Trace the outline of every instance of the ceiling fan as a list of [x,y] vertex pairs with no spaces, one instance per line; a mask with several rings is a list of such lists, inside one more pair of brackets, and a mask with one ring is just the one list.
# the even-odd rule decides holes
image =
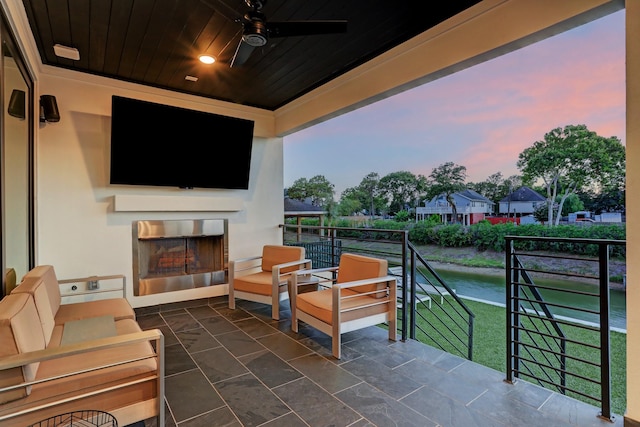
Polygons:
[[347,20],[312,20],[277,22],[271,22],[267,21],[266,16],[262,13],[262,9],[268,0],[245,0],[245,2],[251,9],[244,14],[241,20],[243,27],[242,37],[237,47],[230,65],[231,67],[240,66],[246,62],[255,48],[263,46],[267,44],[269,38],[326,34],[343,33],[347,31]]

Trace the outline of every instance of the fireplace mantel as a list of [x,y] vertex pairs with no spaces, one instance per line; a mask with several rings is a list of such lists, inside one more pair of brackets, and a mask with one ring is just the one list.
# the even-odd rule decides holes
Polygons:
[[154,196],[132,195],[114,195],[113,206],[115,212],[179,212],[200,212],[204,211],[215,212],[234,212],[244,210],[244,205],[242,199],[231,197],[205,197],[183,196]]

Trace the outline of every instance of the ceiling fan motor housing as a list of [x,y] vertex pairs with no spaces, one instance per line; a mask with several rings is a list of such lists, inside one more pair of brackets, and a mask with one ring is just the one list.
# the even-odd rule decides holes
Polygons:
[[243,35],[243,39],[248,45],[256,47],[264,46],[267,42],[268,36],[268,32],[265,21],[265,18],[263,14],[259,12],[252,11],[245,14],[245,19]]

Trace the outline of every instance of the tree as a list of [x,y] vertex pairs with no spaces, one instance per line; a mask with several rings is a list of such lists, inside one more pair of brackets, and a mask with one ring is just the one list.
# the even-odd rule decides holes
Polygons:
[[373,217],[376,211],[376,206],[379,205],[380,198],[380,194],[379,183],[380,179],[378,173],[372,172],[365,176],[359,185],[357,189],[361,192],[362,196],[365,200],[364,206],[366,206],[370,216]]
[[438,196],[443,195],[452,208],[453,220],[457,222],[457,208],[454,200],[452,196],[453,194],[462,190],[465,188],[466,172],[466,167],[449,162],[447,162],[433,169],[429,177],[429,186],[427,194],[429,199]]
[[287,194],[290,198],[302,201],[309,199],[314,206],[326,207],[333,201],[334,187],[323,175],[316,175],[310,179],[302,178],[297,179],[292,186],[287,189]]
[[416,177],[413,173],[406,171],[400,171],[391,173],[383,177],[379,182],[380,195],[384,196],[388,204],[390,213],[396,213],[402,210],[408,210],[408,208],[413,207],[417,204],[425,182],[425,178]]
[[[548,207],[547,223],[558,225],[563,205],[569,195],[588,188],[609,188],[624,185],[625,155],[624,147],[617,137],[604,138],[589,130],[585,125],[568,125],[563,128],[557,128],[547,133],[542,141],[537,141],[519,155],[517,166],[523,173],[523,180],[534,182],[540,179],[545,185]],[[553,202],[560,196],[559,206],[554,216]]]

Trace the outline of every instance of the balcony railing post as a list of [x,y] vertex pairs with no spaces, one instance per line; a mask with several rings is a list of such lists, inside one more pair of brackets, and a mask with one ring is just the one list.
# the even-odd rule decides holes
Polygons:
[[[401,308],[402,312],[402,320],[401,324],[402,330],[402,341],[406,340],[408,336],[408,329],[406,297],[406,286],[402,285],[402,292],[401,294],[402,302]],[[406,268],[407,261],[408,243],[408,232],[405,231],[405,233],[403,233],[402,240],[401,256],[402,262],[402,276],[400,277],[406,278]],[[404,284],[407,280],[405,279],[401,282]]]
[[512,323],[512,311],[511,307],[512,301],[512,268],[513,240],[507,237],[505,240],[505,249],[506,253],[505,262],[505,267],[506,299],[505,303],[506,311],[506,348],[507,352],[506,363],[506,382],[513,382],[513,351],[514,341],[512,336],[513,332]]
[[609,273],[609,244],[600,243],[599,246],[599,276],[600,298],[600,335],[601,349],[600,353],[601,359],[601,388],[602,400],[601,404],[602,408],[601,417],[611,420],[611,381],[610,358],[610,335],[609,312],[610,308]]

